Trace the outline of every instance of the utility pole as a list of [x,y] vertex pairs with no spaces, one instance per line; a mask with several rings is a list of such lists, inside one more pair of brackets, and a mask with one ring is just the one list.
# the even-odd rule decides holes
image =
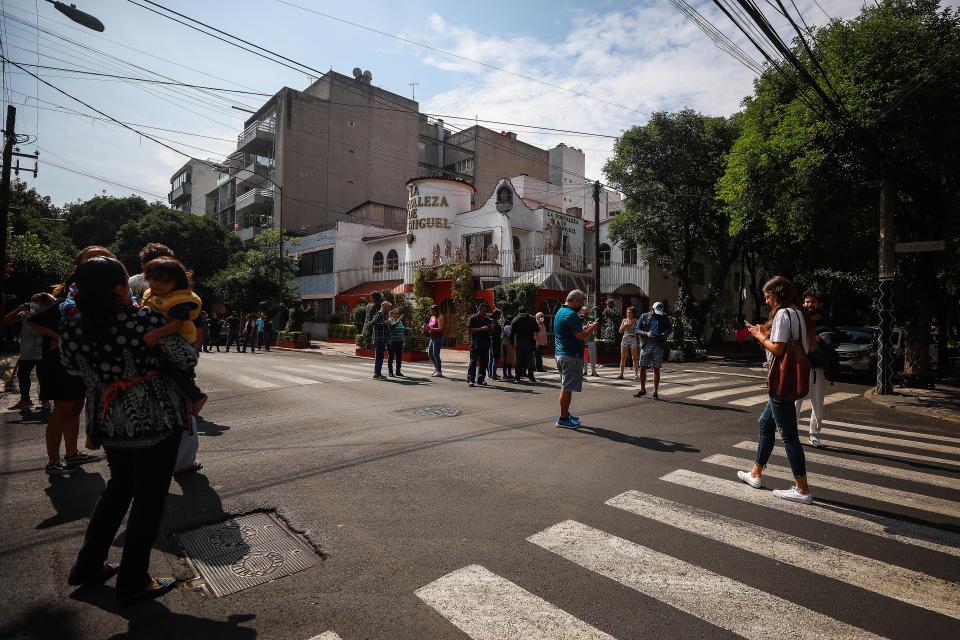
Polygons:
[[0,180],[0,318],[6,313],[5,301],[7,253],[7,239],[8,213],[10,198],[10,188],[13,150],[16,138],[15,131],[16,109],[13,105],[8,105],[7,109],[2,156],[2,180]]
[[879,208],[880,220],[879,257],[879,324],[876,395],[888,395],[893,393],[893,377],[894,369],[892,339],[894,320],[894,309],[893,305],[895,272],[895,240],[894,209],[896,194],[896,186],[886,173],[881,177]]
[[[593,188],[594,210],[594,280],[595,302],[595,307],[600,309],[601,282],[599,249],[600,245],[600,195],[601,187],[599,181],[595,181]],[[602,308],[597,318],[602,318]]]

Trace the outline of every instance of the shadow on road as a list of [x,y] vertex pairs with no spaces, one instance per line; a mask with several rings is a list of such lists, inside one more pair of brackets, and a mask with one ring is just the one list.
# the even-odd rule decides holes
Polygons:
[[55,637],[61,640],[80,640],[83,636],[75,627],[74,622],[77,612],[68,610],[60,605],[48,604],[42,604],[30,608],[16,618],[0,626],[0,638],[6,638],[22,640],[43,640],[47,638]]
[[642,436],[633,436],[603,428],[581,425],[578,427],[566,429],[568,430],[604,438],[615,442],[627,444],[659,452],[672,452],[699,453],[700,450],[687,444],[678,442]]
[[230,429],[230,426],[224,425],[209,421],[201,416],[197,416],[197,429],[198,435],[213,437],[219,436]]
[[861,457],[897,462],[921,469],[926,469],[956,473],[960,472],[960,460],[955,466],[923,461],[899,456],[894,451],[890,451],[888,455],[859,451],[831,444],[823,446],[821,450]]
[[68,476],[49,476],[49,485],[45,490],[56,513],[39,523],[34,529],[45,529],[89,517],[101,493],[106,488],[106,483],[100,473],[88,473],[80,466],[77,471],[72,473]]
[[[876,509],[839,500],[824,499],[817,496],[814,503],[820,507],[872,521],[878,516],[889,519],[918,525],[955,534],[960,534],[960,526],[954,524],[942,522],[935,522],[921,518],[913,517],[880,509]],[[886,527],[885,532],[912,538],[925,540],[954,547],[960,549],[960,540],[948,540],[938,537],[934,539],[917,534],[912,530],[900,530],[894,527]]]
[[700,408],[716,411],[731,411],[741,413],[749,413],[747,410],[734,407],[718,405],[713,405],[704,403],[688,402],[677,400],[659,398],[656,402]]
[[154,638],[165,640],[172,638],[208,638],[222,640],[252,640],[258,636],[256,630],[238,626],[255,618],[255,614],[234,614],[229,616],[226,621],[220,621],[172,612],[158,600],[148,600],[132,605],[120,607],[116,604],[115,590],[111,587],[101,585],[77,589],[70,595],[71,599],[89,604],[126,619],[129,624],[127,632],[111,636],[112,640],[128,639],[135,640]]

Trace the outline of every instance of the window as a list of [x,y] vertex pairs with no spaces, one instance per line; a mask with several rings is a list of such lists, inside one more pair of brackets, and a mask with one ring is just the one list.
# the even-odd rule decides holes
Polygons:
[[549,334],[553,332],[553,324],[555,315],[561,306],[561,302],[555,298],[547,298],[541,305],[539,311],[545,315],[544,323]]
[[704,265],[701,263],[691,262],[689,266],[689,278],[691,283],[696,284],[704,284]]
[[498,190],[497,195],[497,203],[512,204],[512,193],[509,187],[503,186]]
[[374,254],[373,260],[373,271],[376,273],[382,272],[384,267],[384,257],[382,252],[379,251]]
[[611,249],[609,245],[604,243],[599,246],[599,266],[601,267],[610,266],[611,258]]
[[325,322],[327,318],[331,315],[333,307],[333,300],[329,298],[325,299],[320,299],[315,301],[317,310],[316,316],[317,320]]
[[172,190],[176,190],[177,189],[186,183],[190,181],[191,174],[187,170],[178,175],[174,178],[171,184]]
[[351,319],[351,313],[349,303],[343,300],[337,307],[337,315],[339,316],[339,320],[341,324],[346,324],[350,323]]
[[561,254],[565,255],[569,255],[571,252],[570,242],[570,238],[568,234],[563,234],[561,241]]
[[626,244],[622,249],[623,256],[622,260],[625,265],[637,265],[637,248],[635,243]]
[[386,265],[386,271],[396,271],[399,269],[399,265],[398,254],[396,250],[391,249],[387,254]]
[[[469,263],[482,262],[486,261],[487,251],[492,244],[493,234],[492,232],[481,233],[462,236],[464,250],[466,255],[466,258]],[[475,255],[474,252],[479,252],[479,255]]]
[[299,271],[297,276],[307,276],[333,273],[333,248],[300,254]]

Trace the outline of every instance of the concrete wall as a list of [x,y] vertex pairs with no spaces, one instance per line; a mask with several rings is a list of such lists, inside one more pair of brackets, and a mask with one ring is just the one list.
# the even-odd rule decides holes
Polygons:
[[[478,206],[489,198],[499,180],[504,177],[524,174],[545,182],[549,181],[549,159],[548,152],[533,145],[518,140],[515,133],[502,134],[478,125],[450,135],[449,142],[475,151],[474,184],[476,191],[473,205]],[[452,152],[446,161],[448,165],[458,156]]]

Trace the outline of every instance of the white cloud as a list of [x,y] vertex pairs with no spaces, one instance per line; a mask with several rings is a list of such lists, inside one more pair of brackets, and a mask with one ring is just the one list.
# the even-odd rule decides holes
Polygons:
[[[753,73],[713,44],[703,32],[676,9],[663,2],[600,14],[579,14],[561,42],[551,43],[526,35],[505,37],[489,36],[450,23],[437,14],[427,20],[431,45],[606,101],[595,100],[421,48],[421,63],[460,74],[457,88],[423,99],[421,109],[433,113],[479,114],[482,118],[617,135],[622,130],[645,122],[654,110],[674,110],[687,106],[710,115],[728,115],[738,110],[742,99],[752,91]],[[585,148],[587,177],[598,179],[613,143],[608,139],[534,134],[518,129],[519,138],[546,148],[562,142]],[[735,37],[737,29],[708,3],[704,3],[700,10],[752,55],[748,41]],[[819,1],[833,17],[845,18],[858,13],[859,7],[847,0]],[[811,0],[798,3],[809,23],[822,24],[827,20]]]

